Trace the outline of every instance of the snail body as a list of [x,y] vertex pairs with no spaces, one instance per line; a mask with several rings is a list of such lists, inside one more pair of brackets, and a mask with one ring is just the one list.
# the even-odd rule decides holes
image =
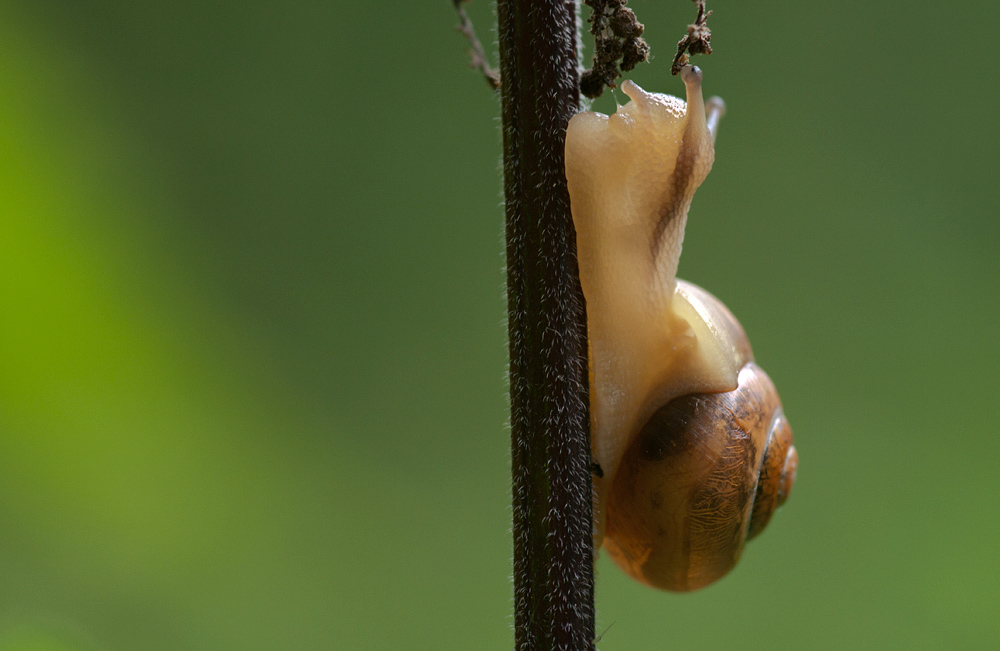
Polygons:
[[646,92],[628,80],[621,88],[633,100],[610,116],[585,111],[571,119],[566,136],[566,172],[577,239],[581,282],[587,303],[590,362],[592,454],[600,472],[594,476],[595,547],[604,547],[619,566],[639,581],[679,592],[699,588],[724,575],[738,560],[745,540],[757,534],[789,492],[798,460],[774,385],[753,361],[752,349],[740,324],[720,301],[703,289],[675,278],[687,215],[695,191],[712,168],[716,124],[722,112],[721,100],[711,99],[707,110],[701,94],[701,71],[688,65],[682,72],[688,100]]

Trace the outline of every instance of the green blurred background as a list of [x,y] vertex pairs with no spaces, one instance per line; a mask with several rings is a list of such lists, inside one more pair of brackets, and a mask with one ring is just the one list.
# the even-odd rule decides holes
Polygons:
[[[450,2],[392,3],[1,0],[0,5],[0,650],[509,649],[511,604],[498,102],[467,63]],[[1000,646],[1000,439],[997,435],[998,301],[998,5],[990,2],[715,2],[713,56],[701,59],[707,91],[728,101],[713,171],[694,204],[680,274],[714,291],[742,318],[760,362],[777,382],[794,429],[802,461],[794,496],[730,576],[694,596],[662,594],[634,584],[603,558],[597,569],[601,649],[974,649]],[[680,94],[682,85],[667,73],[674,45],[695,12],[688,0],[632,0],[656,59],[632,75],[645,88]],[[492,41],[492,7],[480,0],[469,7],[485,42]],[[610,94],[595,106],[614,110]]]

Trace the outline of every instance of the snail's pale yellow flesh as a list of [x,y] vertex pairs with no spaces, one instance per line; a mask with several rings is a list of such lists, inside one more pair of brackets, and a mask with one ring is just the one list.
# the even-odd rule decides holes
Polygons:
[[714,156],[714,123],[710,131],[702,95],[700,70],[688,66],[682,73],[688,100],[646,92],[628,80],[620,87],[632,100],[611,116],[590,112],[579,113],[570,121],[566,141],[566,172],[577,236],[581,280],[587,304],[591,378],[591,411],[593,454],[604,476],[595,476],[595,544],[600,546],[606,522],[607,491],[614,479],[627,446],[657,409],[674,398],[693,393],[714,393],[735,390],[740,369],[751,356],[741,332],[718,327],[708,313],[715,303],[701,300],[695,287],[677,283],[676,274],[687,214],[694,193],[711,169]]

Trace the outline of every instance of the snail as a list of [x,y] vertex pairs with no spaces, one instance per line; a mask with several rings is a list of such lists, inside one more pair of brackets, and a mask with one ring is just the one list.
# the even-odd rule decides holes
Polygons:
[[675,278],[691,198],[713,165],[715,132],[724,107],[720,99],[702,100],[702,71],[689,65],[681,71],[688,100],[645,91],[629,80],[620,86],[631,101],[611,116],[585,111],[572,117],[566,135],[566,173],[577,240],[581,283],[587,305],[590,367],[595,549],[603,547],[625,572],[647,585],[676,592],[699,589],[726,574],[740,557],[745,541],[758,534],[788,495],[795,478],[798,456],[774,384],[755,363],[750,345],[740,323],[720,301],[700,287]]

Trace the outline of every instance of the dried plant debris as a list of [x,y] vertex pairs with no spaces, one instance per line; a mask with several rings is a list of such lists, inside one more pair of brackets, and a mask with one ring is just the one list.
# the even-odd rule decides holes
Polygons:
[[627,0],[584,0],[585,4],[591,7],[592,11],[588,21],[591,25],[590,31],[595,39],[593,66],[582,73],[579,90],[588,98],[595,98],[601,95],[605,86],[614,88],[618,77],[625,71],[633,69],[637,64],[649,60],[649,46],[641,37],[645,27],[637,19],[633,11],[626,7]]
[[671,73],[676,76],[685,65],[689,63],[690,56],[698,54],[712,54],[712,49],[710,44],[711,32],[707,25],[707,20],[713,11],[706,11],[705,0],[693,0],[699,8],[695,23],[688,26],[687,33],[678,43],[678,48],[671,67]]
[[471,0],[453,0],[454,7],[459,16],[460,22],[456,27],[466,38],[471,46],[468,52],[470,60],[470,67],[481,72],[489,86],[494,90],[500,90],[500,80],[499,73],[492,69],[484,50],[476,35],[473,24],[466,13],[462,4]]

